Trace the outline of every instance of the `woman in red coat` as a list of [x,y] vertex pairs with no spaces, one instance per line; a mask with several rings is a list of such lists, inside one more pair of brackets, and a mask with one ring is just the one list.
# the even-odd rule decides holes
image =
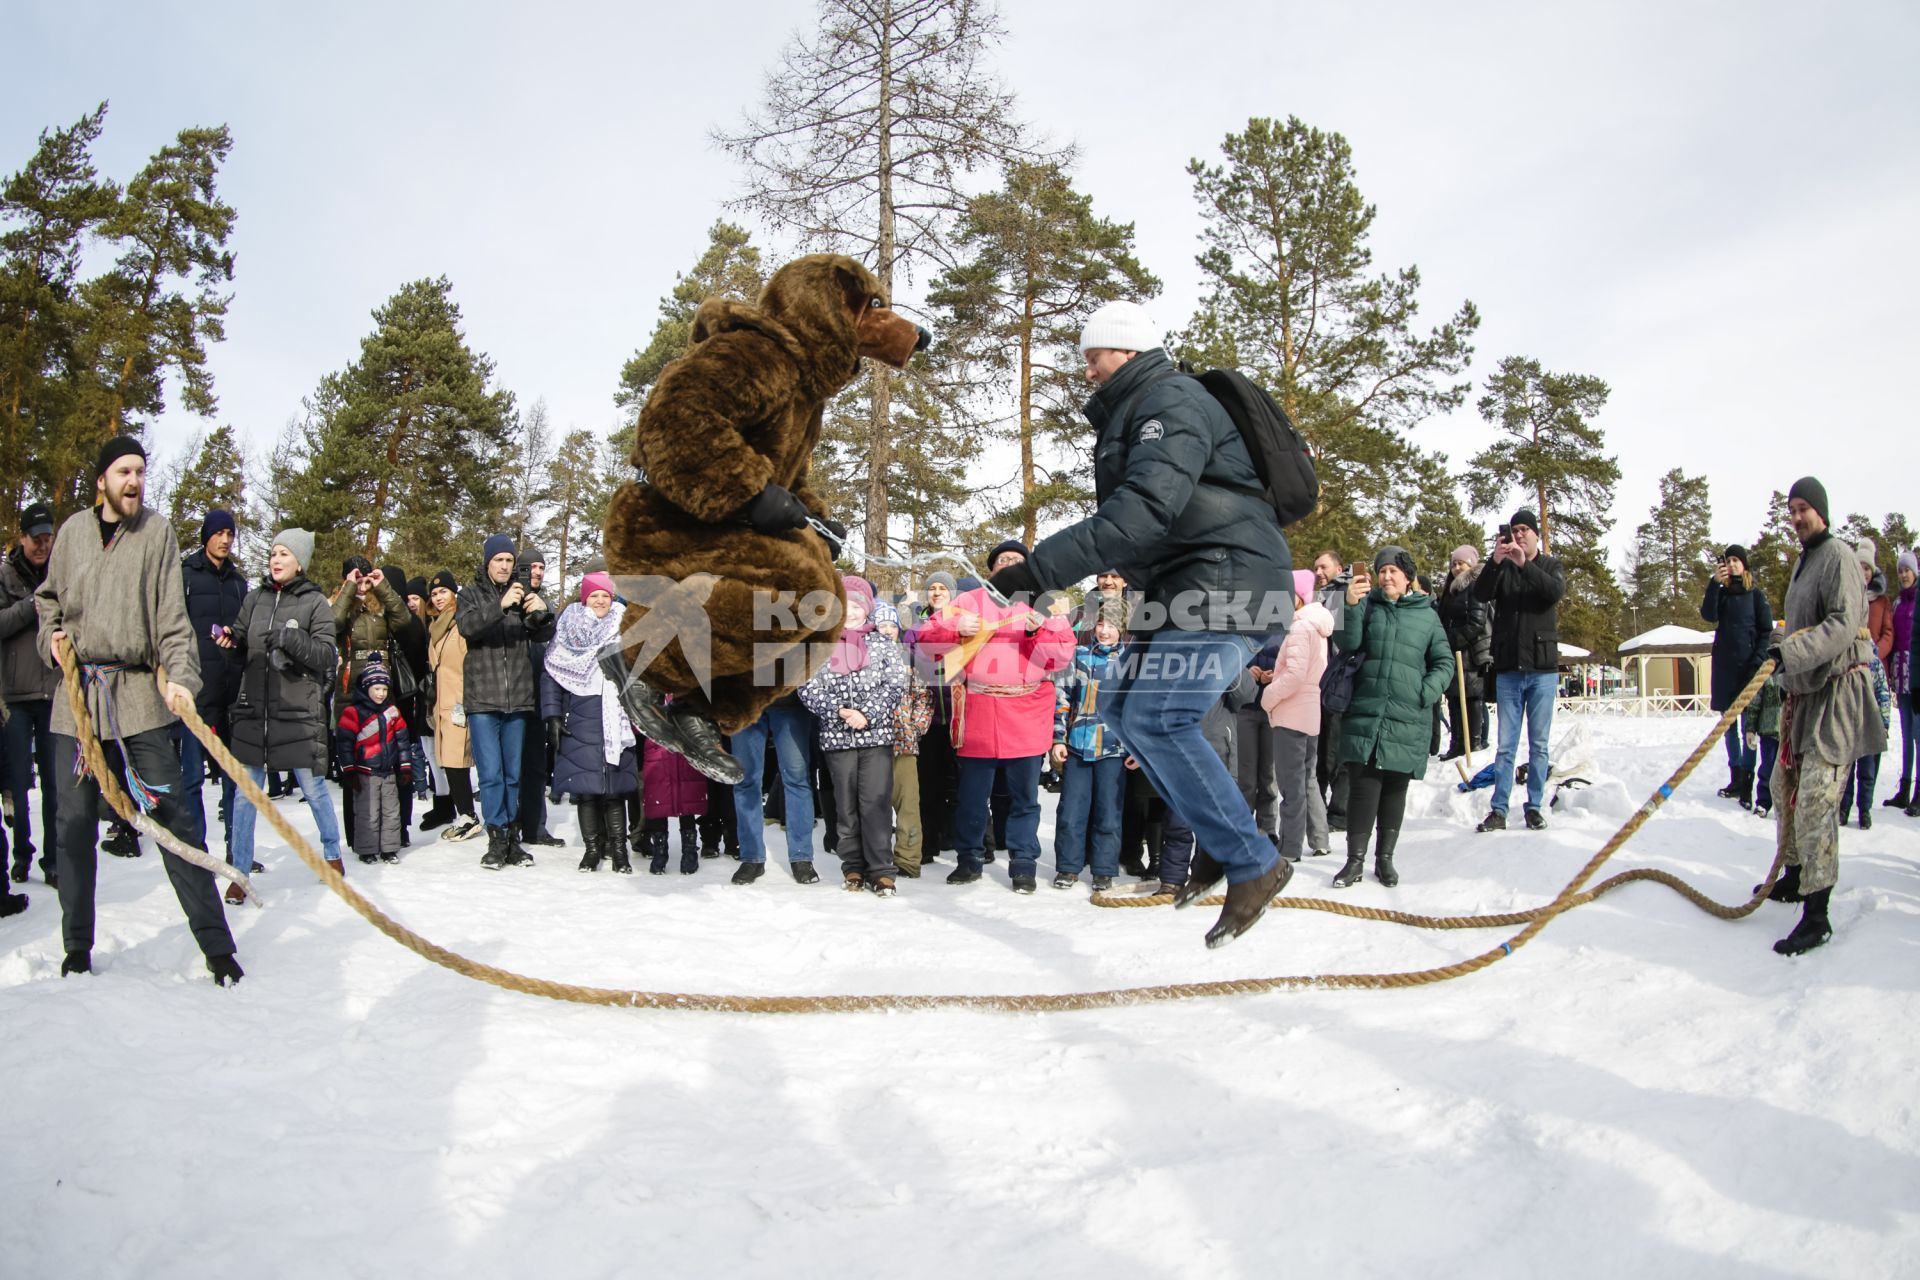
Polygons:
[[680,873],[691,874],[698,870],[700,861],[696,819],[707,812],[708,794],[707,779],[696,770],[683,755],[647,740],[644,745],[641,789],[644,819],[644,837],[650,857],[649,872],[656,875],[666,874],[668,859],[668,821],[679,818]]
[[[920,651],[943,662],[943,674],[954,683],[950,727],[958,768],[955,826],[958,865],[946,882],[960,885],[981,879],[985,857],[990,795],[996,775],[1004,774],[1013,801],[1006,825],[1012,887],[1016,892],[1033,893],[1040,850],[1038,789],[1042,762],[1052,744],[1055,691],[1047,676],[1073,662],[1074,640],[1063,599],[1044,620],[1029,608],[997,605],[982,587],[958,595],[952,606],[923,623],[917,636]],[[995,548],[989,559],[989,573],[1024,560],[1025,547],[1010,541]],[[950,671],[941,656],[951,653],[959,672]]]

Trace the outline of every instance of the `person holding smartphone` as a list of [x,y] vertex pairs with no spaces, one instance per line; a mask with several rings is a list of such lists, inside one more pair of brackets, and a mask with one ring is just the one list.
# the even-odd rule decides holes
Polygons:
[[524,737],[538,701],[529,640],[550,638],[556,618],[539,595],[528,591],[526,582],[515,578],[516,552],[512,538],[498,533],[485,540],[480,570],[472,586],[457,593],[456,626],[468,645],[463,670],[463,704],[470,745],[479,778],[482,813],[489,843],[481,862],[488,869],[533,865],[533,859],[519,841],[518,821]]
[[1492,654],[1498,712],[1498,743],[1491,810],[1476,829],[1481,832],[1505,830],[1521,730],[1524,724],[1530,742],[1525,819],[1528,829],[1544,829],[1545,790],[1549,771],[1549,740],[1558,682],[1557,606],[1565,594],[1565,576],[1559,561],[1545,552],[1538,514],[1522,507],[1499,532],[1492,558],[1473,586],[1475,597],[1493,606]]

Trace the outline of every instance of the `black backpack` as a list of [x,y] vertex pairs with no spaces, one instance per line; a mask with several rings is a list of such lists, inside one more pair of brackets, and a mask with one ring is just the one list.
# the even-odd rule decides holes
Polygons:
[[1312,449],[1270,393],[1236,369],[1197,370],[1183,361],[1179,368],[1195,378],[1224,409],[1239,430],[1263,487],[1258,496],[1264,497],[1272,507],[1283,529],[1310,515],[1319,503],[1320,487],[1313,465]]

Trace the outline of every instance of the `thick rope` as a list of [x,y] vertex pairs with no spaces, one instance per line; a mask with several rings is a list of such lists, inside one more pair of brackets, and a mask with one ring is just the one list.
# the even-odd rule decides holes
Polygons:
[[[936,1009],[966,1009],[1011,1012],[1058,1012],[1293,989],[1386,989],[1416,987],[1468,975],[1512,954],[1562,913],[1631,878],[1665,882],[1720,918],[1738,919],[1756,910],[1780,872],[1780,856],[1750,901],[1734,908],[1717,904],[1663,872],[1629,872],[1583,894],[1582,886],[1644,823],[1701,762],[1773,669],[1767,662],[1704,741],[1549,904],[1529,912],[1500,917],[1456,918],[1475,922],[1427,927],[1478,927],[1527,919],[1526,927],[1496,948],[1448,965],[1416,971],[1376,974],[1292,975],[1039,995],[896,995],[768,996],[626,990],[554,982],[530,977],[469,959],[427,940],[384,914],[331,869],[252,781],[249,774],[190,706],[176,709],[191,732],[292,849],[341,900],[389,938],[435,964],[502,989],[574,1003],[628,1007],[743,1013],[820,1013]],[[1429,919],[1335,903],[1309,907],[1348,916],[1412,923]],[[75,715],[90,762],[100,755],[83,705]],[[1310,901],[1280,898],[1275,903],[1290,907]],[[69,698],[76,697],[76,685],[69,674]],[[100,770],[104,791],[109,778]]]

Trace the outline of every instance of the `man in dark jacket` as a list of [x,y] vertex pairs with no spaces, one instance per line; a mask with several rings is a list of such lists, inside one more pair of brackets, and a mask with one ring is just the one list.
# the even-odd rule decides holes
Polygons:
[[1446,697],[1452,731],[1450,746],[1442,760],[1450,760],[1466,754],[1468,750],[1483,751],[1487,748],[1487,715],[1484,684],[1492,664],[1490,607],[1473,592],[1482,568],[1480,553],[1475,546],[1463,545],[1452,552],[1449,573],[1436,602],[1451,650],[1459,655],[1465,675],[1466,709],[1462,711],[1460,680],[1457,676]]
[[[1726,546],[1721,562],[1706,587],[1700,616],[1715,627],[1712,658],[1711,709],[1719,713],[1732,705],[1766,657],[1773,621],[1766,594],[1758,589],[1749,570],[1747,550],[1738,544]],[[1725,737],[1731,777],[1719,796],[1738,799],[1743,808],[1752,808],[1756,749],[1748,747],[1738,722]]]
[[[189,620],[192,625],[201,662],[202,686],[196,698],[196,711],[224,742],[229,740],[228,709],[237,694],[242,666],[231,647],[224,646],[248,590],[248,582],[231,556],[238,528],[232,513],[216,508],[209,510],[200,527],[201,548],[182,559],[182,576]],[[197,841],[204,844],[206,821],[201,789],[207,772],[218,768],[206,760],[201,742],[177,722],[173,731],[182,771],[183,803],[187,817],[196,825]],[[220,809],[223,831],[231,828],[234,782],[222,774]]]
[[57,885],[56,856],[57,783],[54,768],[54,738],[51,728],[52,699],[59,693],[59,675],[41,661],[37,648],[38,617],[32,596],[46,576],[55,538],[51,509],[38,501],[22,511],[20,540],[0,561],[0,702],[7,708],[0,730],[0,760],[6,765],[0,782],[11,796],[11,879],[23,883],[36,850],[30,826],[29,785],[37,769],[41,804],[41,872],[49,885]]
[[[547,830],[547,793],[554,767],[553,751],[536,715],[529,713],[524,730],[518,814],[521,837],[524,844],[558,846],[565,843]],[[520,549],[516,558],[516,570],[526,582],[526,591],[536,594],[541,591],[545,572],[544,555],[529,545]],[[549,627],[544,631],[528,637],[528,653],[536,684],[545,667],[547,640],[554,628]]]
[[487,869],[534,863],[520,843],[517,826],[524,738],[537,706],[537,688],[528,641],[549,637],[556,622],[553,612],[515,576],[516,560],[512,538],[497,533],[485,541],[481,569],[470,589],[459,592],[455,624],[468,645],[464,668],[464,709],[475,766],[479,775],[483,817],[488,830],[488,849],[481,862]]
[[1477,831],[1505,830],[1523,716],[1529,740],[1526,823],[1532,829],[1544,828],[1545,791],[1549,772],[1549,740],[1558,682],[1557,606],[1565,593],[1565,577],[1559,561],[1544,552],[1538,515],[1525,507],[1513,515],[1508,533],[1498,542],[1491,562],[1483,568],[1473,589],[1476,598],[1493,606],[1492,645],[1500,733],[1491,810]]
[[1201,718],[1240,680],[1263,637],[1290,624],[1292,617],[1291,555],[1238,428],[1200,382],[1175,370],[1146,311],[1132,302],[1104,305],[1090,317],[1080,343],[1096,392],[1084,408],[1093,429],[1097,508],[1092,515],[1038,543],[1031,556],[996,573],[991,586],[1006,594],[1064,587],[1103,569],[1117,568],[1139,592],[1129,626],[1135,640],[1121,661],[1125,672],[1101,712],[1178,818],[1193,829],[1200,847],[1175,906],[1189,906],[1224,877],[1229,885],[1221,917],[1207,934],[1208,947],[1223,946],[1255,924],[1292,872],[1241,801],[1234,777],[1205,738]]

